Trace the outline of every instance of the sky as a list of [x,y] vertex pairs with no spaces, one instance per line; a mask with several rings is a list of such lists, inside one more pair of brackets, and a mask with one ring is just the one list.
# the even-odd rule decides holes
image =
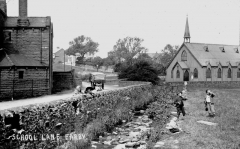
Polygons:
[[[180,46],[183,42],[184,30],[185,30],[186,18],[188,16],[189,27],[191,38],[191,42],[200,43],[225,44],[230,45],[239,45],[240,39],[240,0],[28,0],[28,16],[50,16],[53,23],[54,31],[53,48],[53,52],[56,52],[58,47],[65,49],[69,48],[69,42],[75,38],[82,35],[89,37],[94,41],[99,43],[99,51],[95,56],[107,57],[107,53],[112,50],[117,41],[126,37],[138,37],[144,40],[142,45],[147,48],[149,53],[161,52],[162,49],[168,44]],[[7,0],[7,16],[18,16],[18,0]]]

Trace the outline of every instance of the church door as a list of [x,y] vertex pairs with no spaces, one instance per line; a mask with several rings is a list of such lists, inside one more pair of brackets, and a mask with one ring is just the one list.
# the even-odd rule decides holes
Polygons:
[[183,81],[189,81],[189,72],[186,70],[184,73]]

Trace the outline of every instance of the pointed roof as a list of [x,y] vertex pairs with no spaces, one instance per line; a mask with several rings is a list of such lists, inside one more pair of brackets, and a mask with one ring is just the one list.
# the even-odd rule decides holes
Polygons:
[[[208,65],[209,64],[216,67],[220,64],[225,67],[229,66],[229,64],[230,62],[231,66],[237,67],[240,63],[240,53],[238,53],[237,54],[236,49],[240,49],[240,46],[238,45],[231,45],[217,44],[197,43],[183,43],[174,57],[168,65],[167,68],[169,67],[175,58],[181,50],[182,47],[185,46],[189,52],[195,59],[199,64],[199,65],[203,67]],[[221,48],[224,47],[225,51],[226,52],[222,52]],[[205,47],[208,47],[208,51],[207,52]]]
[[188,22],[188,18],[187,16],[185,29],[184,38],[190,38],[190,34]]

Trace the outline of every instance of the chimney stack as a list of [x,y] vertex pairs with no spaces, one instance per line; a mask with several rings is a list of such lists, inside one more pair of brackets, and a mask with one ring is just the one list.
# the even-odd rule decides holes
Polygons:
[[27,0],[19,0],[19,17],[22,18],[27,18]]
[[7,16],[7,9],[6,0],[0,0],[0,8]]
[[29,26],[29,21],[27,15],[27,0],[19,0],[19,13],[18,26],[25,27],[25,26]]

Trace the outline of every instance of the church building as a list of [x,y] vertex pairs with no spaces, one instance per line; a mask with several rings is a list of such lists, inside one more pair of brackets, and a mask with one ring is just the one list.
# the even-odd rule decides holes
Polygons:
[[166,78],[166,82],[174,82],[191,81],[189,82],[198,81],[240,81],[240,52],[239,54],[240,46],[238,45],[229,45],[217,44],[195,43],[190,43],[190,34],[188,22],[188,18],[187,17],[184,36],[184,43],[180,47],[177,53],[168,66],[166,70],[167,73]]

